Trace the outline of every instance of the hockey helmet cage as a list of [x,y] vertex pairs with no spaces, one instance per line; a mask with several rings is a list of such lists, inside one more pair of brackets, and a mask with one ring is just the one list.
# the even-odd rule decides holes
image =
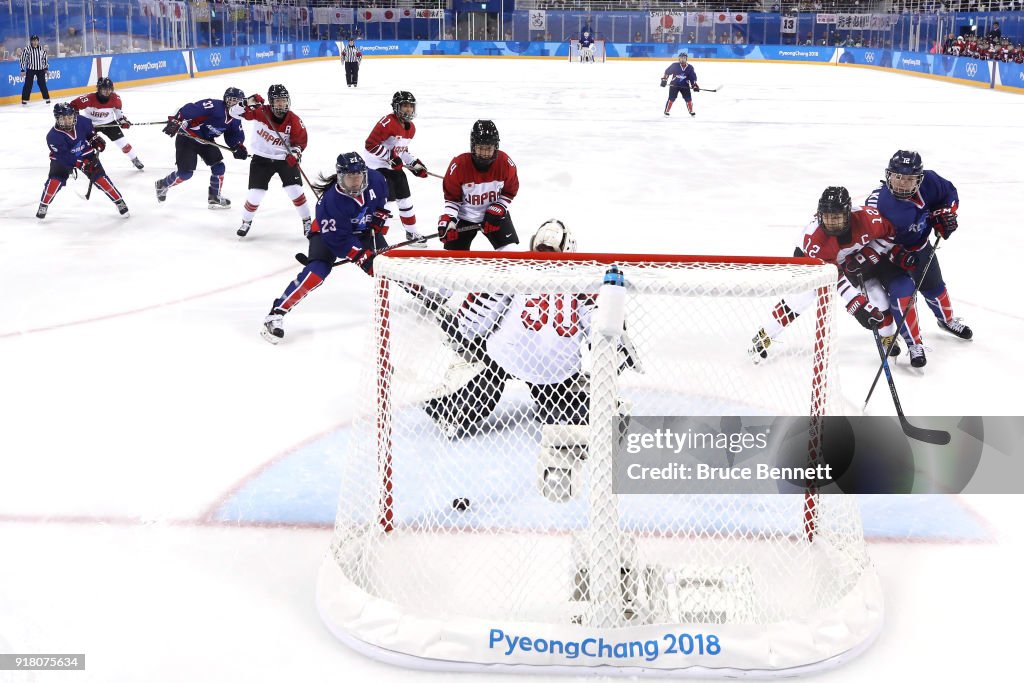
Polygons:
[[[339,191],[352,197],[359,197],[368,186],[368,172],[364,159],[356,152],[341,153],[336,159],[336,169],[337,175],[336,184]],[[352,176],[359,176],[358,180]]]
[[549,219],[539,227],[530,240],[530,251],[572,252],[576,252],[576,242],[572,233],[564,223],[556,219]]
[[111,91],[105,95],[103,95],[108,97],[110,93],[112,93],[114,89],[114,83],[110,78],[106,77],[100,77],[97,81],[96,88],[97,86],[97,92],[101,94],[104,89]]
[[[404,122],[409,122],[416,117],[416,98],[411,92],[405,91],[398,91],[394,93],[391,104],[393,111],[398,119]],[[402,108],[406,105],[412,105],[412,110],[408,112]]]
[[[470,137],[470,149],[474,165],[481,170],[487,170],[495,159],[500,145],[500,136],[496,125],[491,120],[478,120],[473,125]],[[477,147],[482,146],[494,146],[490,156],[485,157],[478,154]]]
[[915,195],[918,190],[923,179],[924,172],[922,159],[919,153],[915,151],[899,150],[891,158],[885,172],[885,182],[891,193],[899,199],[907,199]]
[[[281,84],[274,84],[269,87],[267,95],[267,102],[270,106],[275,117],[280,118],[284,118],[290,110],[290,96],[289,92],[285,86]],[[282,100],[284,100],[283,104],[277,104]]]
[[[837,186],[830,186],[825,189],[818,202],[816,215],[824,231],[829,235],[836,236],[846,232],[849,228],[851,219],[852,203],[849,192],[845,187]],[[836,215],[842,216],[837,220]]]
[[74,130],[77,118],[77,112],[69,103],[58,103],[54,105],[53,112],[55,119],[55,125],[58,129],[67,131]]
[[223,101],[225,108],[229,108],[235,104],[240,103],[246,99],[243,91],[236,87],[230,87],[225,90],[223,97]]

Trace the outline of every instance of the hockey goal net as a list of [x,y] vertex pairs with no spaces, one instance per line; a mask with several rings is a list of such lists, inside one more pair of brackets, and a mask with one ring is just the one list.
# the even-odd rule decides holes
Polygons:
[[[833,310],[836,270],[811,259],[681,257],[583,254],[395,252],[375,261],[375,322],[359,402],[365,406],[344,459],[334,536],[318,580],[318,605],[324,621],[339,639],[370,656],[414,667],[460,669],[536,666],[590,673],[661,671],[690,675],[791,674],[835,665],[870,643],[881,621],[881,592],[866,553],[858,510],[852,498],[815,492],[617,495],[612,482],[613,457],[623,423],[632,416],[717,416],[826,415],[835,409]],[[817,303],[787,328],[786,345],[767,363],[753,364],[746,349],[780,298],[813,292]],[[617,308],[603,280],[610,263],[619,264],[627,286],[618,288],[623,321],[607,321]]]
[[[595,40],[591,46],[591,51],[594,62],[606,62],[605,40]],[[570,39],[569,61],[574,62],[579,62],[583,61],[583,55],[581,55],[580,42],[578,39]]]

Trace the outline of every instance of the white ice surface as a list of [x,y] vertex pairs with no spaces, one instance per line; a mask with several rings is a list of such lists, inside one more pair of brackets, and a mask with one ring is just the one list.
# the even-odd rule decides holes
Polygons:
[[[153,125],[127,131],[147,168],[139,173],[112,144],[102,158],[132,211],[124,221],[98,190],[87,203],[68,186],[56,199],[45,222],[33,218],[47,169],[45,135],[52,122],[49,106],[35,103],[0,110],[8,148],[0,206],[0,601],[0,652],[87,652],[86,674],[0,673],[0,681],[228,681],[445,680],[372,663],[340,646],[319,623],[313,603],[314,576],[330,535],[325,528],[221,525],[209,516],[240,485],[293,450],[347,423],[369,309],[370,280],[354,269],[340,268],[287,319],[287,342],[272,348],[257,335],[262,316],[298,268],[291,255],[304,248],[299,219],[279,186],[273,184],[245,242],[235,238],[249,165],[229,159],[224,193],[235,202],[232,211],[207,211],[204,169],[158,206],[151,187],[173,164],[173,144]],[[311,133],[306,172],[329,171],[338,153],[358,149],[397,89],[413,90],[420,102],[413,151],[435,172],[466,147],[474,119],[494,118],[523,183],[512,212],[523,236],[550,216],[571,224],[583,251],[788,255],[825,184],[845,184],[858,199],[867,195],[896,148],[913,148],[961,190],[961,229],[939,253],[954,306],[977,333],[971,344],[940,334],[923,313],[930,362],[922,373],[901,362],[895,373],[904,406],[914,414],[1022,415],[1017,344],[1024,330],[1015,277],[1023,241],[1018,222],[1024,100],[1014,95],[871,71],[826,66],[695,63],[701,83],[724,91],[695,94],[697,118],[686,116],[681,101],[665,119],[659,61],[578,65],[544,60],[368,59],[357,90],[343,87],[339,63],[300,64],[121,91],[127,114],[134,121],[157,121],[188,101],[219,95],[231,84],[253,93],[284,82]],[[968,500],[992,529],[992,543],[871,544],[887,597],[887,624],[877,645],[828,680],[999,680],[1010,668],[1024,600],[1018,582],[1022,545],[1020,496]],[[846,315],[840,316],[841,382],[848,399],[859,405],[876,365],[870,338]],[[442,206],[439,179],[411,179],[421,230],[430,231]],[[873,415],[893,412],[884,385],[870,402]]]

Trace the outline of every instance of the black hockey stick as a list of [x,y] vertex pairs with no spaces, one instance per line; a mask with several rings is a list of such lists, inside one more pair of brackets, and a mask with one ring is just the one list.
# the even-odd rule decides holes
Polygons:
[[[946,445],[951,441],[951,435],[947,431],[922,428],[911,424],[906,417],[902,408],[894,383],[888,361],[888,350],[883,345],[877,325],[872,325],[871,328],[878,352],[881,359],[881,368],[884,370],[900,423],[905,435],[913,439],[927,443],[938,445]],[[863,296],[867,299],[867,293],[862,279],[858,277],[858,286]]]
[[[911,296],[906,310],[902,311],[900,320],[902,320],[895,334],[898,339],[901,331],[906,324],[906,315],[911,306],[915,305],[916,297],[931,265],[935,257],[935,253],[938,248],[941,236],[937,235],[935,241],[932,246],[932,252],[926,264]],[[866,408],[875,388],[884,369],[888,372],[884,362],[877,371],[873,381],[865,399],[862,410]]]
[[724,88],[724,85],[720,85],[716,88],[701,88],[696,92],[709,92],[716,93],[720,91]]
[[[162,125],[168,124],[166,118],[165,120],[153,122],[146,122],[134,123],[133,121],[129,127],[139,126]],[[120,123],[107,123],[105,124],[94,124],[94,128],[121,128]]]
[[[373,256],[383,254],[389,251],[439,237],[439,234],[428,234],[412,239],[390,245],[376,252]],[[296,261],[303,265],[308,265],[309,261],[308,256],[300,252],[295,254]],[[481,224],[468,224],[457,230],[461,233],[481,228]],[[352,261],[345,257],[334,262],[333,266],[343,265]]]

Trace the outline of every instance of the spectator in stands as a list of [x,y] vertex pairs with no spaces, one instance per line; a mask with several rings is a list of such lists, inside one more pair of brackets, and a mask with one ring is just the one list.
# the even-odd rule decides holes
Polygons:
[[638,31],[634,34],[633,38],[633,42],[636,43],[644,42],[643,38],[640,32]]

